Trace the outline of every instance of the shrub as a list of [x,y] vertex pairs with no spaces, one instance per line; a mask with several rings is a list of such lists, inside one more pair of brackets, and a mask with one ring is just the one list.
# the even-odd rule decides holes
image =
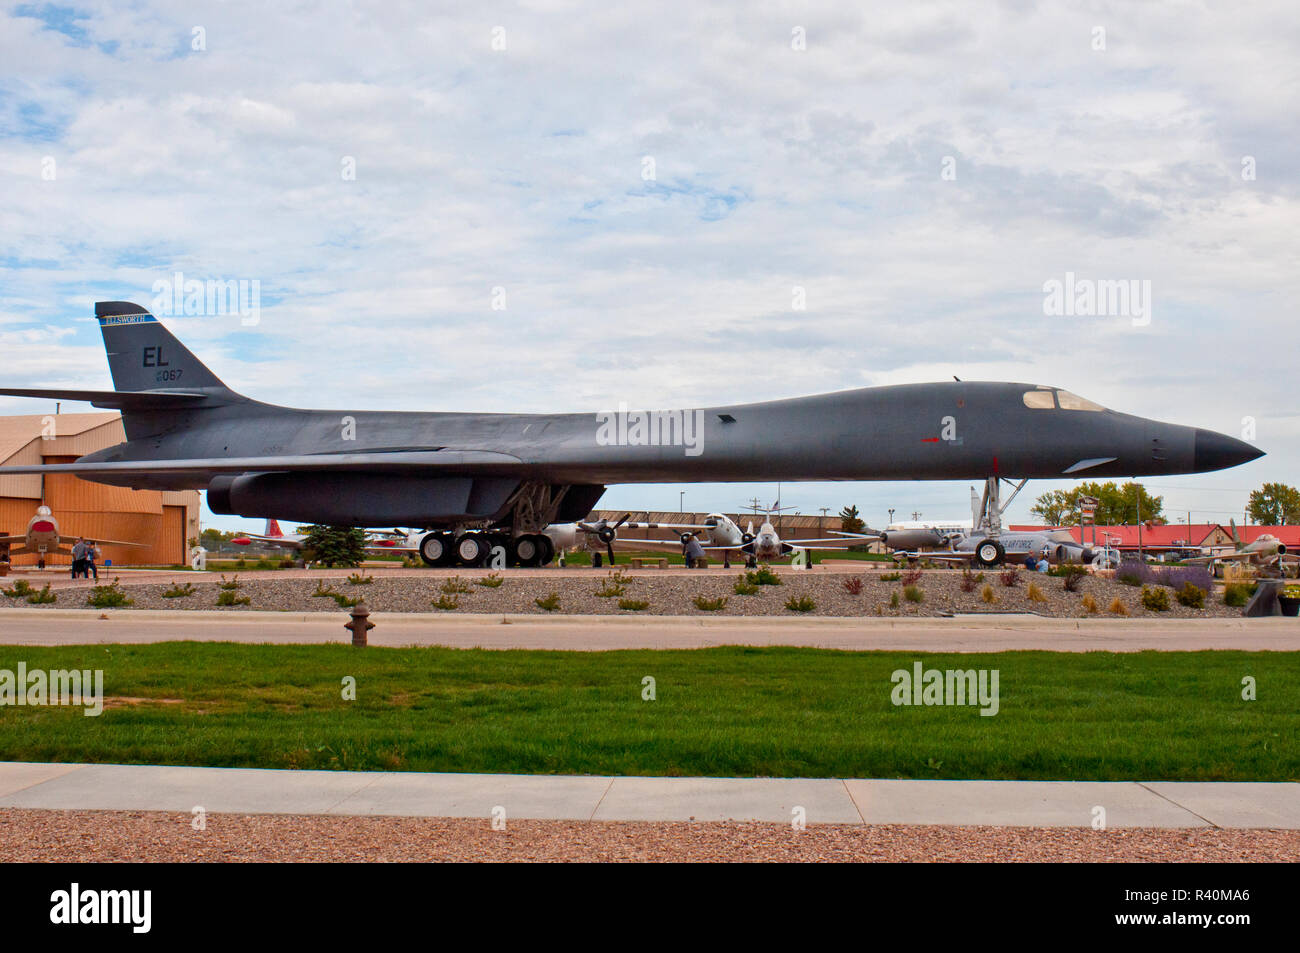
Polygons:
[[223,589],[219,594],[216,604],[218,607],[242,605],[251,605],[251,598],[247,596],[241,597],[236,596],[235,590]]
[[863,581],[860,576],[854,576],[842,581],[841,585],[845,592],[851,595],[860,595],[863,590]]
[[1157,580],[1153,571],[1146,563],[1131,559],[1123,559],[1115,573],[1115,578],[1118,582],[1135,587],[1144,585],[1157,584]]
[[620,609],[632,611],[642,611],[649,607],[650,603],[645,600],[640,600],[624,598],[619,600],[618,605]]
[[1143,606],[1150,611],[1168,611],[1170,607],[1169,591],[1162,587],[1152,587],[1144,586],[1140,596]]
[[88,598],[88,604],[96,608],[104,608],[129,606],[133,604],[133,600],[127,597],[125,593],[119,586],[119,581],[116,577],[111,584],[93,587]]
[[697,609],[704,611],[719,611],[725,607],[730,599],[726,596],[722,596],[715,599],[708,599],[702,595],[696,595],[693,601]]
[[1159,579],[1160,583],[1168,586],[1176,591],[1181,591],[1189,584],[1201,589],[1205,593],[1209,593],[1212,589],[1212,575],[1208,568],[1200,566],[1176,566],[1167,568],[1161,572]]
[[1074,593],[1078,591],[1088,574],[1086,570],[1081,566],[1065,566],[1066,572],[1062,573],[1064,591]]
[[986,583],[981,590],[981,597],[984,602],[988,604],[993,604],[997,602],[998,598],[993,588],[990,584]]
[[921,580],[923,576],[923,572],[919,569],[913,569],[901,573],[900,580],[903,586],[913,586]]
[[1196,609],[1203,609],[1207,591],[1189,581],[1184,583],[1182,587],[1176,591],[1176,599],[1181,605]]
[[534,600],[536,605],[540,608],[548,612],[557,610],[560,604],[560,600],[557,592],[552,591],[545,597],[539,597]]
[[784,606],[788,610],[801,613],[806,613],[815,609],[815,601],[809,596],[806,595],[797,597],[793,596],[788,598]]
[[44,587],[38,591],[31,591],[26,598],[26,602],[33,604],[54,604],[57,600],[57,595],[51,591],[51,585],[47,582]]
[[340,593],[336,593],[332,596],[340,608],[350,608],[354,607],[364,600],[362,596],[350,597]]
[[162,597],[170,599],[175,598],[184,598],[192,595],[197,591],[191,583],[187,582],[183,585],[175,585],[162,593]]
[[476,581],[478,586],[489,588],[498,588],[503,585],[504,579],[500,573],[494,572]]
[[[332,586],[326,585],[323,580],[318,582],[316,589],[312,593],[312,597],[328,597],[332,598],[337,595],[337,591]],[[223,584],[222,589],[227,587]]]
[[900,599],[898,591],[892,591],[890,598],[890,608],[898,608],[900,605]]
[[1042,603],[1048,600],[1043,591],[1036,582],[1030,580],[1026,592],[1027,597],[1030,601]]
[[355,586],[373,584],[373,575],[367,575],[363,576],[359,573],[353,572],[348,577],[348,583]]
[[14,586],[9,589],[0,589],[6,596],[12,599],[16,599],[25,597],[31,594],[35,591],[26,580],[20,579],[15,581]]
[[441,595],[437,600],[431,600],[431,604],[434,608],[445,611],[456,610],[459,606],[459,599],[458,595]]
[[739,595],[755,595],[759,590],[759,586],[755,583],[749,581],[746,574],[742,573],[737,579],[733,586],[733,591]]
[[1094,597],[1090,594],[1085,594],[1081,602],[1083,609],[1090,614],[1096,613],[1098,610],[1098,605]]
[[281,559],[278,564],[280,569],[290,569],[295,568],[295,561],[291,558],[286,557]]
[[901,577],[900,572],[893,572],[887,573],[881,575],[880,580],[887,582],[898,581]]
[[459,576],[452,576],[445,581],[438,589],[445,594],[461,594],[468,593],[472,591],[471,587],[462,581]]
[[1129,611],[1125,603],[1119,597],[1115,597],[1107,608],[1114,615],[1129,616]]
[[762,565],[757,570],[747,572],[746,577],[749,582],[756,585],[769,585],[774,586],[783,584],[778,575],[768,565]]
[[977,587],[979,580],[971,570],[969,566],[964,566],[959,584],[961,591],[967,593],[973,593]]
[[1229,583],[1225,586],[1223,600],[1225,605],[1231,607],[1244,607],[1249,601],[1251,594],[1249,585],[1242,583]]
[[1004,587],[1013,587],[1019,584],[1020,576],[1019,569],[1014,566],[1003,571],[999,575],[999,580]]
[[913,603],[920,603],[924,601],[924,593],[917,585],[906,585],[903,589],[904,598]]
[[241,588],[242,584],[239,582],[237,574],[233,576],[231,580],[227,581],[223,573],[221,577],[220,587],[222,590],[233,591]]

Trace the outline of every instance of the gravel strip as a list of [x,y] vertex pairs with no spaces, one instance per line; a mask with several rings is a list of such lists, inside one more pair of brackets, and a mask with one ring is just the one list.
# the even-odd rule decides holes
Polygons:
[[1300,862],[1300,831],[1195,829],[1186,830],[964,827],[880,825],[876,826],[812,825],[798,832],[783,824],[738,823],[510,821],[506,831],[492,831],[489,820],[387,817],[208,814],[204,832],[191,829],[191,815],[166,812],[103,812],[0,809],[0,862],[186,862],[547,861],[680,861],[1131,862]]
[[[1221,596],[1209,597],[1201,610],[1180,606],[1169,589],[1170,610],[1156,613],[1141,606],[1141,589],[1098,576],[1088,576],[1078,593],[1065,592],[1062,578],[1020,573],[1016,586],[1003,586],[996,571],[988,571],[974,592],[961,592],[961,573],[930,570],[917,585],[925,597],[919,604],[905,600],[901,581],[883,581],[877,572],[783,572],[781,585],[760,587],[755,595],[738,595],[732,590],[738,574],[648,574],[624,576],[622,595],[603,598],[596,593],[611,579],[608,572],[593,571],[588,575],[506,575],[502,585],[493,589],[476,584],[488,574],[474,570],[452,577],[410,570],[408,574],[376,576],[370,585],[354,585],[337,576],[328,580],[278,577],[276,572],[243,575],[234,596],[251,600],[248,605],[224,607],[224,611],[264,610],[302,612],[346,612],[333,598],[312,596],[322,582],[347,598],[362,596],[374,612],[513,613],[548,614],[534,601],[556,592],[559,602],[556,611],[567,614],[638,614],[619,607],[620,597],[649,603],[639,614],[722,616],[801,616],[785,606],[789,598],[810,597],[815,607],[807,615],[826,616],[936,617],[957,613],[1022,612],[1057,618],[1116,617],[1108,608],[1117,597],[1133,618],[1240,618],[1241,609],[1223,606]],[[216,609],[221,582],[200,576],[191,595],[173,599],[162,596],[173,585],[122,578],[121,585],[138,609]],[[52,608],[87,608],[85,590],[61,589]],[[693,601],[697,596],[709,599],[727,598],[725,607],[717,611],[700,610]],[[854,596],[844,589],[845,580],[862,579],[862,592]],[[0,596],[0,607],[31,607],[26,601]],[[442,597],[456,602],[455,609],[443,612],[431,604]],[[471,591],[463,593],[443,593],[453,578]],[[1032,581],[1042,591],[1042,602],[1028,598],[1028,583]],[[1094,599],[1098,610],[1090,614],[1082,604],[1085,593]],[[983,584],[988,583],[996,602],[983,601]],[[897,593],[899,606],[890,605]]]

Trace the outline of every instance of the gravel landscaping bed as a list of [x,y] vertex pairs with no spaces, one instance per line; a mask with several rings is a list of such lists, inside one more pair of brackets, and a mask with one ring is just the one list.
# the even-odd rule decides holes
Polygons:
[[[622,594],[605,597],[596,594],[614,578],[610,572],[593,571],[589,576],[559,575],[554,577],[502,575],[503,583],[494,589],[477,584],[489,574],[471,570],[453,578],[471,591],[446,594],[449,578],[413,572],[409,575],[376,577],[370,585],[355,585],[340,577],[325,581],[337,593],[348,598],[362,597],[373,612],[485,613],[492,614],[520,613],[547,614],[535,601],[555,592],[559,602],[553,611],[566,614],[745,616],[801,616],[786,606],[787,599],[811,599],[810,616],[938,617],[955,613],[1026,613],[1065,618],[1116,618],[1109,608],[1117,598],[1133,618],[1240,618],[1241,608],[1224,606],[1219,593],[1207,597],[1203,610],[1181,606],[1168,588],[1170,610],[1155,612],[1142,607],[1141,589],[1098,576],[1087,576],[1077,593],[1066,592],[1063,578],[1020,572],[1016,586],[1003,586],[998,571],[987,571],[972,593],[962,592],[960,572],[928,572],[915,584],[923,598],[919,603],[906,600],[902,581],[884,581],[875,573],[781,573],[782,585],[761,585],[753,596],[732,591],[739,574],[699,575],[633,575],[622,577]],[[249,599],[249,604],[217,607],[221,583],[201,576],[190,596],[164,598],[171,585],[122,579],[121,585],[137,609],[323,612],[346,612],[333,598],[313,596],[321,581],[279,577],[268,573],[242,577],[234,596]],[[87,608],[88,589],[60,589],[51,608]],[[693,603],[696,597],[727,600],[725,606],[715,611],[702,610]],[[0,607],[31,607],[25,600],[0,596]],[[857,595],[845,590],[845,581],[860,578],[863,590]],[[648,603],[641,611],[619,607],[620,599]],[[455,609],[440,610],[432,604],[440,598],[455,602]],[[1031,580],[1041,592],[1041,602],[1028,597]],[[1095,613],[1083,607],[1086,594],[1096,602]],[[995,602],[982,597],[986,584]]]
[[721,822],[595,822],[511,820],[505,831],[493,831],[489,820],[431,818],[209,814],[205,831],[192,830],[190,813],[61,811],[0,809],[0,862],[172,862],[549,861],[864,861],[947,862],[1295,862],[1300,860],[1300,831],[1291,830],[1006,828],[1001,827],[811,825],[799,832],[784,824]]

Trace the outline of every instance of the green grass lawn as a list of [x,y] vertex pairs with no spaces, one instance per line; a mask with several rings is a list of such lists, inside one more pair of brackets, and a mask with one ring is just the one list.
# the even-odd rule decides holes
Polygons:
[[[957,656],[740,647],[682,651],[554,652],[171,643],[139,646],[0,647],[0,669],[103,668],[105,696],[127,698],[93,719],[72,708],[0,707],[0,760],[83,761],[295,768],[738,776],[822,776],[1125,780],[1292,780],[1300,777],[1300,653],[1008,653]],[[976,708],[892,706],[890,674],[919,660],[928,668],[998,668],[1001,712],[986,718]],[[1241,700],[1243,676],[1257,679],[1258,701]],[[343,677],[356,677],[357,701],[341,699]],[[642,701],[643,677],[656,680],[657,700]]]

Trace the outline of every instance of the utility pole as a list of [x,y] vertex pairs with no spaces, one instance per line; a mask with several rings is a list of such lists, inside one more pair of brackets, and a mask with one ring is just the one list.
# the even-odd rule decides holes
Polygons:
[[824,521],[827,516],[829,511],[829,507],[820,507],[822,518],[819,522],[818,536],[824,536],[826,529],[825,531]]
[[895,508],[888,508],[889,520],[889,524],[892,525],[895,511]]
[[679,492],[679,513],[684,513],[684,490]]

